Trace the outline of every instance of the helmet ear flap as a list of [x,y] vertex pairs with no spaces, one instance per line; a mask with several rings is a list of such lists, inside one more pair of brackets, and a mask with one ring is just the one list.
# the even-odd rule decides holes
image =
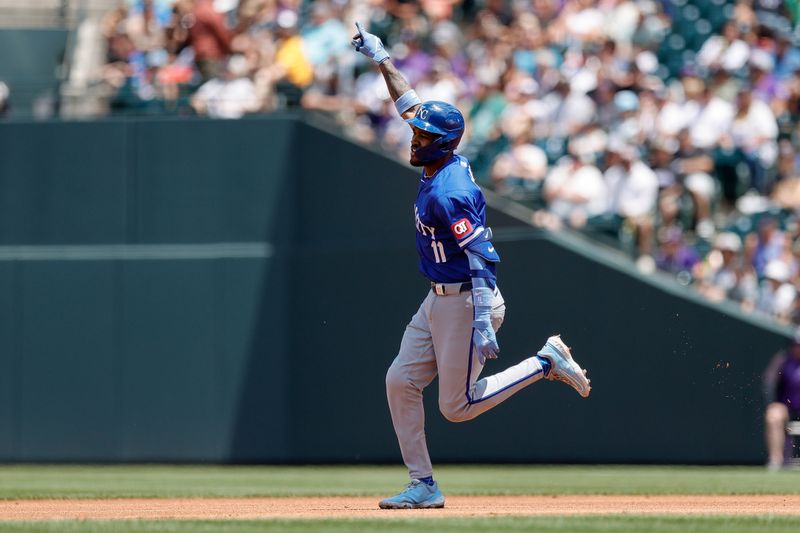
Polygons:
[[439,136],[439,137],[426,146],[416,149],[416,156],[422,163],[429,163],[435,161],[448,154],[447,151],[442,149],[442,147],[444,136]]
[[447,142],[447,147],[451,150],[449,151],[454,151],[457,147],[460,142],[464,132],[463,128],[461,131],[453,132],[446,137],[450,137]]
[[463,131],[459,132],[451,132],[445,135],[440,136],[433,141],[428,145],[422,148],[417,149],[416,154],[418,159],[424,163],[432,162],[445,156],[452,155],[458,145],[463,134]]

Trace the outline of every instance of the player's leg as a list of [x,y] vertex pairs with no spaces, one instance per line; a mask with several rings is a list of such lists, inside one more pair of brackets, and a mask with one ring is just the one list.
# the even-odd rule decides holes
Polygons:
[[789,420],[789,411],[785,404],[778,402],[772,402],[767,407],[765,415],[765,433],[768,455],[768,467],[772,469],[778,469],[784,464],[784,452],[786,437],[786,427]]
[[398,438],[404,462],[408,466],[411,477],[417,479],[432,475],[432,468],[427,449],[424,431],[424,409],[422,399],[422,392],[436,376],[436,364],[429,325],[428,312],[432,299],[430,293],[405,329],[398,354],[392,363],[386,375],[386,384],[387,396],[394,428]]
[[[551,337],[539,353],[496,374],[478,379],[483,366],[472,349],[472,306],[469,293],[457,295],[437,297],[432,308],[432,335],[439,373],[439,408],[448,420],[457,422],[469,420],[494,407],[524,388],[541,379],[548,372],[547,378],[565,381],[583,395],[588,395],[588,382],[579,366],[572,360],[569,350],[557,337]],[[497,290],[493,304],[493,323],[496,331],[502,322],[505,310],[502,295]]]
[[381,501],[379,506],[386,509],[440,507],[444,506],[444,498],[432,478],[432,467],[427,447],[424,429],[424,410],[421,391],[435,378],[437,371],[429,323],[429,313],[434,293],[430,293],[405,329],[399,352],[389,369],[386,378],[387,395],[394,427],[400,446],[404,462],[408,468],[412,481],[404,491],[395,496]]
[[[432,309],[432,334],[439,372],[439,407],[445,417],[452,421],[465,421],[473,418],[497,405],[523,388],[542,378],[543,369],[536,357],[529,358],[499,373],[478,380],[483,367],[471,349],[473,311],[469,291],[459,295],[437,296]],[[492,320],[495,331],[500,328],[505,314],[505,304],[498,289],[493,302]]]

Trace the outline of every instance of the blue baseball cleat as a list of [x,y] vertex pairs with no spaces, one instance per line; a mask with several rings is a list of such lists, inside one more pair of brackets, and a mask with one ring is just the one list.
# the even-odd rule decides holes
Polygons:
[[411,481],[403,491],[397,495],[383,500],[379,502],[380,509],[409,509],[432,508],[443,508],[445,503],[445,499],[438,487],[438,485],[435,481],[430,485],[416,479]]
[[570,350],[561,339],[559,335],[555,335],[548,338],[547,342],[537,355],[548,359],[551,363],[551,369],[545,379],[562,381],[574,388],[582,397],[588,397],[590,393],[591,389],[590,381],[586,378],[586,371],[582,369],[572,357]]

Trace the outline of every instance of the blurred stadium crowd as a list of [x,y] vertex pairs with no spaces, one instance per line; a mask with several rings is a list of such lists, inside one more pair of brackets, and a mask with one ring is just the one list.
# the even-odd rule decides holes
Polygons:
[[101,77],[112,90],[111,112],[201,114],[228,119],[297,106],[334,115],[344,133],[364,143],[378,143],[405,161],[411,132],[397,116],[379,74],[349,45],[356,19],[382,38],[394,60],[424,100],[434,99],[457,103],[469,121],[460,152],[470,159],[479,182],[531,208],[535,224],[553,228],[571,226],[630,253],[643,272],[667,271],[711,300],[729,299],[785,323],[800,323],[800,174],[797,170],[800,102],[800,32],[796,32],[800,5],[794,0],[426,0],[132,0],[108,14],[102,24],[109,55]]

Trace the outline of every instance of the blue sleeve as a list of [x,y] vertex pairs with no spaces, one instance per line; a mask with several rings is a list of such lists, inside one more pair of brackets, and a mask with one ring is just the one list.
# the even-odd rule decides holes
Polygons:
[[449,227],[457,243],[462,248],[483,230],[483,224],[477,206],[469,191],[453,191],[449,196],[437,198],[436,213],[441,222]]
[[470,191],[453,191],[457,193],[441,198],[437,204],[437,214],[442,222],[448,225],[459,247],[463,250],[468,250],[490,262],[499,262],[500,258],[491,242],[491,231],[483,226],[482,219],[476,198]]

